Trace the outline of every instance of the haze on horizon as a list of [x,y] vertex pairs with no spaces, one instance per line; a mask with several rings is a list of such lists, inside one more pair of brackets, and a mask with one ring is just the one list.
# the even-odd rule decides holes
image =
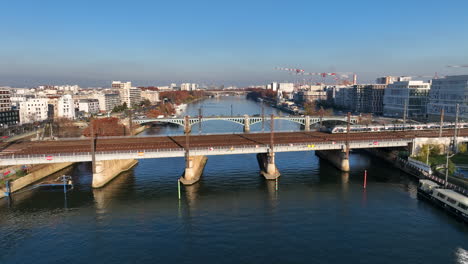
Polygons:
[[379,1],[261,1],[92,1],[25,0],[3,2],[0,29],[0,86],[8,85],[18,87],[46,84],[78,84],[82,86],[107,86],[110,80],[129,80],[138,85],[158,85],[173,82],[195,82],[209,84],[242,85],[261,84],[272,81],[292,81],[296,78],[273,68],[278,66],[302,68],[309,72],[356,72],[360,82],[372,82],[376,77],[384,75],[424,75],[467,74],[467,69],[447,68],[446,65],[468,64],[468,35],[466,31],[468,24],[468,2],[463,0],[431,1]]

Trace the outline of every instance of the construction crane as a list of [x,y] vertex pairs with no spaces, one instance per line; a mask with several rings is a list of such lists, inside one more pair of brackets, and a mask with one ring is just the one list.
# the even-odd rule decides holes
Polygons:
[[[424,78],[438,79],[440,78],[437,72],[434,72],[436,73],[432,76],[428,75],[410,75],[406,77]],[[442,77],[444,77],[443,75]]]
[[349,78],[350,75],[354,75],[353,73],[347,72],[321,72],[323,73],[317,72],[304,72],[306,71],[302,69],[292,68],[281,67],[277,67],[274,69],[291,72],[290,73],[295,75],[312,76],[318,76],[322,77],[322,83],[325,83],[325,79],[329,76],[333,76],[333,79],[338,82],[342,81],[343,83],[343,77],[345,79]]
[[274,69],[285,71],[291,72],[289,73],[297,75],[302,75],[305,71],[302,69],[291,68],[281,67],[277,67]]

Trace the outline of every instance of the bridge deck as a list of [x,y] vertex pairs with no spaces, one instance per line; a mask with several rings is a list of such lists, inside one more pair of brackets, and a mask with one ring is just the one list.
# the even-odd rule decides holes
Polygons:
[[[148,150],[181,149],[185,148],[185,136],[156,136],[154,137],[100,138],[97,138],[96,152],[115,151]],[[90,143],[89,139],[76,139],[72,140],[48,141],[31,142],[29,141],[4,143],[0,145],[0,156],[40,154],[81,153],[90,151]],[[190,135],[190,148],[201,148],[239,146],[267,146],[270,141],[270,133],[255,133],[251,134],[200,135]],[[279,132],[274,135],[275,144],[319,143],[338,141],[342,141],[346,140],[347,134],[331,134],[320,132]],[[406,139],[410,140],[416,137],[438,137],[438,131],[407,131],[403,132],[367,133],[352,133],[348,136],[350,141],[361,141],[365,140],[372,141],[399,139]],[[463,129],[459,131],[459,136],[468,136],[468,129]],[[446,137],[453,136],[453,130],[447,130],[443,132]]]

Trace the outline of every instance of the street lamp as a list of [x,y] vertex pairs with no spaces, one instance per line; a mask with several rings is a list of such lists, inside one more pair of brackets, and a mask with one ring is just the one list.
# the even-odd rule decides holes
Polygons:
[[447,187],[448,181],[448,170],[449,158],[453,157],[456,154],[453,154],[449,156],[449,148],[447,145],[446,155],[446,159],[445,176],[445,187]]

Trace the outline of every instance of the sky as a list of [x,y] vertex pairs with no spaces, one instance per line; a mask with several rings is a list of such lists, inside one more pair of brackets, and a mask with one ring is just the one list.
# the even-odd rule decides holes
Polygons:
[[42,84],[78,84],[82,86],[109,86],[112,80],[132,81],[135,85],[166,85],[170,83],[192,82],[243,86],[278,81],[293,81],[301,78],[274,69],[277,67],[301,68],[308,72],[352,72],[357,74],[359,82],[371,82],[377,77],[387,75],[423,75],[468,74],[468,69],[446,68],[447,65],[468,64],[468,0],[423,1],[417,0],[327,1],[223,0],[212,1],[104,0],[0,0],[1,19],[0,28],[0,86],[29,87]]

